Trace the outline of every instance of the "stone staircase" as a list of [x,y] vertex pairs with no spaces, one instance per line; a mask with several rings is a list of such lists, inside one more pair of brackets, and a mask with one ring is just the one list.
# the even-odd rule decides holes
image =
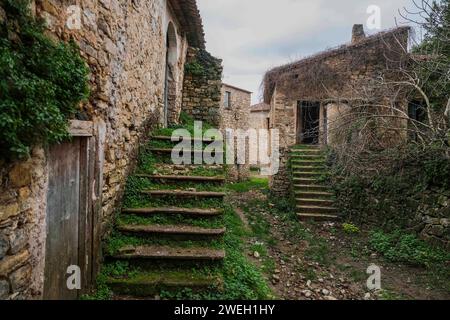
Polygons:
[[325,169],[325,159],[321,150],[318,146],[310,145],[301,145],[291,149],[290,158],[293,177],[293,186],[296,202],[297,215],[302,220],[334,220],[338,219],[337,210],[334,206],[333,194],[328,187],[324,185],[320,182],[320,178],[323,174]]
[[[186,290],[195,292],[202,291],[221,291],[223,281],[220,274],[214,274],[214,265],[223,261],[225,257],[225,251],[222,246],[221,239],[226,232],[223,222],[223,212],[221,208],[225,194],[221,189],[225,179],[223,168],[217,170],[217,175],[207,169],[208,174],[202,175],[189,174],[185,171],[178,175],[174,165],[171,171],[170,156],[171,144],[170,137],[158,136],[151,139],[159,148],[149,146],[146,153],[159,160],[151,170],[141,165],[128,183],[123,208],[117,220],[113,236],[107,245],[106,269],[115,270],[107,275],[106,284],[116,297],[141,298],[156,298],[164,291],[175,292]],[[158,170],[160,164],[164,169]]]

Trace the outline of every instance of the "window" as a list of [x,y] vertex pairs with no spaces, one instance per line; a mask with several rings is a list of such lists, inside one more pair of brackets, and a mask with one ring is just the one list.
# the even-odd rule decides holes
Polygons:
[[225,92],[224,103],[224,107],[227,108],[231,108],[231,92],[227,91]]

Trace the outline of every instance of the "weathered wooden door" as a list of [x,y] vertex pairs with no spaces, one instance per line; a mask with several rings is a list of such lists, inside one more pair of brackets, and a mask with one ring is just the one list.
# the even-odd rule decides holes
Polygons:
[[78,295],[77,290],[69,290],[66,283],[68,275],[67,268],[72,265],[80,266],[79,247],[79,236],[82,205],[86,199],[82,199],[84,175],[88,172],[82,168],[82,155],[85,154],[83,138],[73,138],[72,141],[53,146],[50,151],[49,158],[49,189],[47,199],[47,213],[46,217],[47,231],[46,249],[44,295],[44,299],[76,299]]

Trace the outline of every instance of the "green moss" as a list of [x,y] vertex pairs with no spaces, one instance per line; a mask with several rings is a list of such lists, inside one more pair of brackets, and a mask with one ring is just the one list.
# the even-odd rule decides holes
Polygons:
[[242,182],[235,183],[231,183],[227,184],[226,188],[229,190],[242,193],[248,192],[251,190],[261,190],[268,191],[269,187],[269,182],[268,178],[257,178],[253,177],[246,181]]

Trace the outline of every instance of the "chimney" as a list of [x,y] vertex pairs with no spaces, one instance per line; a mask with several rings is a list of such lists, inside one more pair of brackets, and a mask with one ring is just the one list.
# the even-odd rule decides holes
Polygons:
[[357,43],[365,39],[365,37],[364,26],[361,24],[356,24],[353,26],[352,35],[352,43]]

